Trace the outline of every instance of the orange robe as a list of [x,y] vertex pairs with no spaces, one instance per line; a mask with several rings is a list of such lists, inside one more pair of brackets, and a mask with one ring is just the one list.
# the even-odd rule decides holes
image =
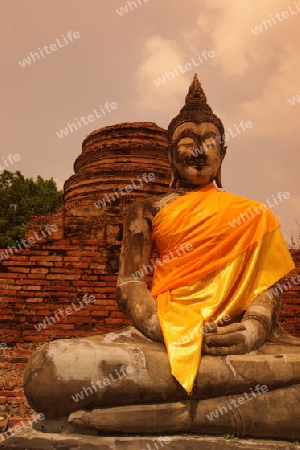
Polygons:
[[271,286],[295,267],[279,228],[279,222],[265,205],[218,189],[211,183],[204,187],[185,194],[160,210],[153,220],[153,238],[161,259],[156,262],[152,286],[152,294],[157,300],[158,315],[166,346],[173,376],[177,379],[187,392],[191,392],[199,367],[201,355],[201,349],[205,324],[220,323],[225,316],[233,318],[244,311],[255,297]]

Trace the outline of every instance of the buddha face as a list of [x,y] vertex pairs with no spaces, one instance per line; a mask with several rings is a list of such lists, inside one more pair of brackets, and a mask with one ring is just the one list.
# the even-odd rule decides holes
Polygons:
[[217,127],[213,124],[209,122],[204,122],[200,124],[192,122],[185,122],[177,127],[174,132],[172,138],[174,146],[172,161],[173,165],[176,169],[177,173],[181,179],[186,181],[191,184],[198,185],[203,185],[212,181],[215,177],[221,165],[224,155],[221,154],[221,135]]

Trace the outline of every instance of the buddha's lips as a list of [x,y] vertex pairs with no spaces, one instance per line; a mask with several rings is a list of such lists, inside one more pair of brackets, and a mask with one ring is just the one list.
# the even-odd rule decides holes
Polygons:
[[200,157],[193,159],[183,159],[180,161],[179,162],[185,166],[189,166],[193,167],[197,169],[201,169],[206,166],[208,165],[208,163],[207,159],[199,158]]
[[197,163],[195,163],[189,164],[193,167],[198,168],[202,168],[208,165],[207,164],[204,160],[203,162]]
[[188,165],[198,170],[200,170],[209,165],[207,163],[206,161],[192,161],[194,162],[189,162]]

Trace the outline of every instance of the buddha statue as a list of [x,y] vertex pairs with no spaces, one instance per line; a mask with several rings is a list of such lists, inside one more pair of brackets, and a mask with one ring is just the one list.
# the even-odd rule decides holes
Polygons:
[[[240,436],[299,439],[300,393],[300,340],[283,331],[279,324],[282,293],[272,290],[275,283],[293,269],[294,265],[281,233],[278,221],[265,205],[227,192],[221,188],[221,165],[226,153],[223,124],[208,104],[202,86],[195,75],[182,109],[168,127],[168,157],[173,174],[168,194],[136,202],[129,209],[125,220],[117,292],[118,303],[136,325],[116,332],[86,338],[58,340],[44,345],[30,358],[24,375],[24,390],[30,406],[48,418],[66,418],[67,424],[85,432],[114,433],[167,433],[222,434],[230,432]],[[231,227],[234,218],[251,210],[256,212],[239,226]],[[147,288],[147,275],[154,272],[151,290]],[[152,260],[154,248],[159,256]]]

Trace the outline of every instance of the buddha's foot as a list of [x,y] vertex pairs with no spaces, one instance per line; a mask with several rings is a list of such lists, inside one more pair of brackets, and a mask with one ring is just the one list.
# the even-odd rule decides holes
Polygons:
[[69,423],[76,426],[101,430],[106,433],[142,433],[149,434],[153,433],[166,434],[184,433],[211,434],[217,435],[227,433],[231,433],[239,437],[256,437],[290,439],[300,439],[299,423],[300,419],[300,383],[289,387],[268,392],[267,387],[263,385],[258,385],[240,395],[225,396],[207,400],[189,400],[180,402],[111,407],[102,409],[98,408],[91,410],[79,410],[69,415]]

